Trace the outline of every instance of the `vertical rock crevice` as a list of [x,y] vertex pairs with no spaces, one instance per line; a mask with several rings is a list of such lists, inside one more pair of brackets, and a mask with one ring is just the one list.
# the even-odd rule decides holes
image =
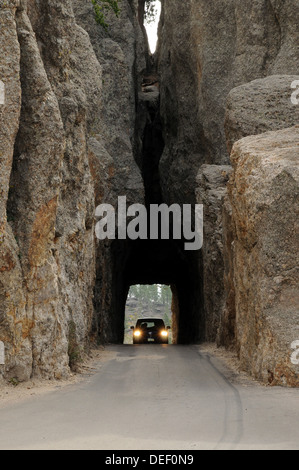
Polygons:
[[[198,265],[200,255],[184,251],[184,241],[173,240],[171,232],[169,240],[162,240],[160,235],[158,240],[142,240],[127,243],[128,254],[125,266],[124,277],[126,284],[126,293],[132,284],[151,284],[158,283],[171,285],[174,293],[173,312],[175,335],[175,342],[184,343],[192,343],[204,338],[204,319],[202,309],[202,301],[201,280]],[[142,86],[139,90],[135,132],[135,159],[140,169],[144,184],[145,192],[145,201],[148,211],[152,204],[162,204],[168,201],[164,198],[167,194],[165,187],[165,170],[160,163],[165,149],[166,126],[161,113],[160,88],[162,84],[158,66],[159,60],[159,46],[158,51],[146,61],[147,67],[144,71]],[[175,199],[175,203],[182,204],[182,200]],[[123,305],[122,318],[124,313],[124,303]]]

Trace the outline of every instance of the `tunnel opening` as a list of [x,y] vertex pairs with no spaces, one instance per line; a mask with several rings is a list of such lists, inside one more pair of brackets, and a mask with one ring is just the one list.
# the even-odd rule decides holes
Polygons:
[[161,4],[161,0],[139,0],[138,13],[139,23],[141,27],[148,47],[148,51],[149,55],[153,55],[156,52],[158,40],[158,31],[162,8]]
[[202,280],[199,269],[201,252],[185,252],[183,245],[176,240],[115,240],[111,245],[112,259],[112,270],[111,283],[112,289],[107,291],[102,299],[105,313],[102,317],[102,323],[100,327],[100,332],[104,333],[103,341],[112,343],[123,344],[124,340],[124,325],[126,321],[126,305],[131,287],[135,285],[166,285],[171,286],[172,296],[172,340],[174,344],[196,344],[202,342],[205,337],[205,321],[203,313],[203,303]]
[[[165,331],[162,332],[165,334],[164,341],[167,333],[167,340],[168,344],[172,344],[172,293],[171,286],[156,284],[147,285],[140,284],[131,286],[129,292],[126,304],[125,318],[124,331],[125,329],[124,344],[133,344],[134,331],[131,330],[136,327],[136,325],[152,319],[162,320],[165,326]],[[154,343],[154,338],[148,337],[149,343]],[[151,321],[150,327],[154,326]],[[151,336],[151,330],[149,335]]]
[[161,13],[161,0],[154,0],[150,2],[146,2],[145,7],[145,14],[144,23],[147,34],[149,45],[150,52],[153,54],[156,52],[158,39],[158,30]]

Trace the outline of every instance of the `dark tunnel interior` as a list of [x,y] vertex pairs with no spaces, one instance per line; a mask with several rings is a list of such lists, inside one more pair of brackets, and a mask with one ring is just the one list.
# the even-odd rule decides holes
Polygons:
[[200,258],[200,252],[185,252],[181,243],[171,240],[139,240],[132,242],[115,241],[112,248],[114,259],[113,291],[115,292],[113,310],[114,325],[112,330],[113,342],[123,343],[124,325],[126,300],[131,286],[137,284],[162,284],[171,285],[173,296],[172,318],[175,342],[179,344],[194,344],[200,342],[204,339],[204,322],[201,281],[199,272]]

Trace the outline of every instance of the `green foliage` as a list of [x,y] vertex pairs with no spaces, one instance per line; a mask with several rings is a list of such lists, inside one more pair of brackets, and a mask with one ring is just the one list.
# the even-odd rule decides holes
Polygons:
[[17,378],[14,377],[10,379],[9,382],[9,383],[15,387],[17,387],[19,384],[19,382]]
[[131,286],[129,294],[129,298],[134,298],[138,300],[141,304],[144,303],[148,305],[160,303],[165,307],[165,311],[169,311],[171,308],[172,296],[171,287],[164,285],[160,285],[135,285]]
[[109,11],[111,11],[117,16],[115,17],[119,17],[120,11],[119,4],[119,0],[91,0],[92,3],[94,8],[96,22],[100,25],[106,30],[107,30],[109,26],[107,22],[106,21],[106,16]]
[[[112,11],[118,18],[120,13],[120,8],[119,6],[120,0],[91,0],[94,8],[96,22],[100,25],[106,30],[110,27],[106,21],[107,12]],[[146,23],[151,23],[155,21],[158,13],[155,2],[154,0],[145,0],[145,14],[144,18]]]
[[158,13],[158,11],[156,7],[155,2],[152,1],[154,0],[145,0],[145,22],[149,24],[155,21]]
[[171,297],[171,289],[167,286],[163,286],[156,284],[152,285],[138,285],[132,286],[129,293],[129,297],[137,299],[148,304],[161,302],[164,306],[166,302],[167,292],[169,300]]
[[171,327],[171,319],[170,319],[168,314],[166,313],[164,316],[164,320],[166,327],[169,326]]

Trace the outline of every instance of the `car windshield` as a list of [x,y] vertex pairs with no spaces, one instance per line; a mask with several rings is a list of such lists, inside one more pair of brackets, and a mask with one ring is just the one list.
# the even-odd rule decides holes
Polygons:
[[165,328],[165,324],[164,324],[163,320],[157,319],[145,319],[143,320],[138,320],[136,327],[137,328]]

